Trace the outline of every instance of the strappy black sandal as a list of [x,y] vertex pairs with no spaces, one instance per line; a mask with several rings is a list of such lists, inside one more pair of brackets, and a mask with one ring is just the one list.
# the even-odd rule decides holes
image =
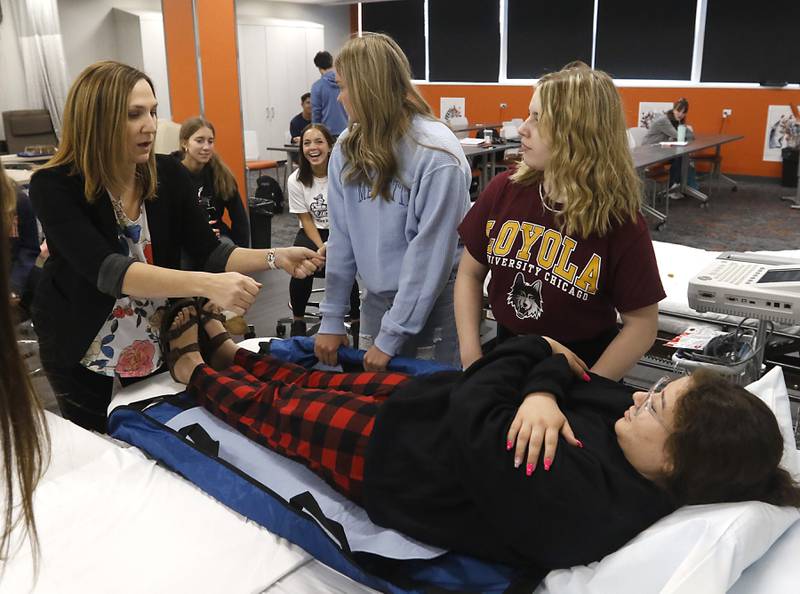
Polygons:
[[[196,299],[182,299],[170,305],[164,314],[161,323],[159,339],[163,357],[171,376],[176,382],[180,383],[174,374],[174,367],[178,359],[183,355],[190,352],[200,352],[200,348],[199,343],[195,342],[173,350],[170,346],[170,341],[177,338],[193,325],[198,324],[198,311]],[[195,309],[195,315],[190,317],[185,323],[175,328],[171,328],[176,315],[185,308],[190,307]]]
[[223,327],[225,326],[226,318],[222,312],[209,312],[203,308],[208,302],[208,298],[198,298],[196,301],[196,308],[199,316],[200,332],[200,348],[203,359],[210,365],[213,357],[217,350],[226,340],[231,339],[229,332],[225,331],[210,339],[205,330],[205,324],[208,320],[213,319],[222,323]]

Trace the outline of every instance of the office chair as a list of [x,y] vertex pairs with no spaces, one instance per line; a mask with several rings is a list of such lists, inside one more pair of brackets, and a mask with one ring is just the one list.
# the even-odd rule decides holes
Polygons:
[[11,153],[19,153],[24,151],[26,146],[39,145],[49,145],[54,146],[58,144],[58,140],[55,134],[50,115],[47,110],[20,110],[4,111],[2,114],[7,146],[7,150]]

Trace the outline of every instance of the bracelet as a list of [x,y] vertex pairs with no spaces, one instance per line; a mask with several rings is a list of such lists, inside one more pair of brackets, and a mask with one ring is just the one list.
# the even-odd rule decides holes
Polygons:
[[268,249],[266,252],[266,262],[268,269],[273,270],[277,269],[276,258],[276,253],[275,249]]

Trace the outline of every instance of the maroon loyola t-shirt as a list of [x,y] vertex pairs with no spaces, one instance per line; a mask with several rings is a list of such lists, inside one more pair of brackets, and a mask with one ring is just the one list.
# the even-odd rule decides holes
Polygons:
[[489,302],[496,320],[515,334],[538,334],[552,337],[564,343],[590,340],[615,328],[617,311],[625,313],[656,303],[665,297],[648,228],[642,216],[614,227],[605,237],[592,235],[584,239],[563,234],[555,223],[554,215],[543,207],[536,185],[524,186],[511,182],[507,172],[494,178],[468,213],[459,228],[460,235],[471,256],[490,268]]

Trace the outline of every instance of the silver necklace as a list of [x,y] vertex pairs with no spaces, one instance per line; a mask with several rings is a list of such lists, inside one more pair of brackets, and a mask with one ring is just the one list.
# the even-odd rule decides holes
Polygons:
[[565,211],[555,209],[547,204],[543,191],[543,184],[539,183],[539,194],[542,205],[545,209],[557,215],[561,214]]

